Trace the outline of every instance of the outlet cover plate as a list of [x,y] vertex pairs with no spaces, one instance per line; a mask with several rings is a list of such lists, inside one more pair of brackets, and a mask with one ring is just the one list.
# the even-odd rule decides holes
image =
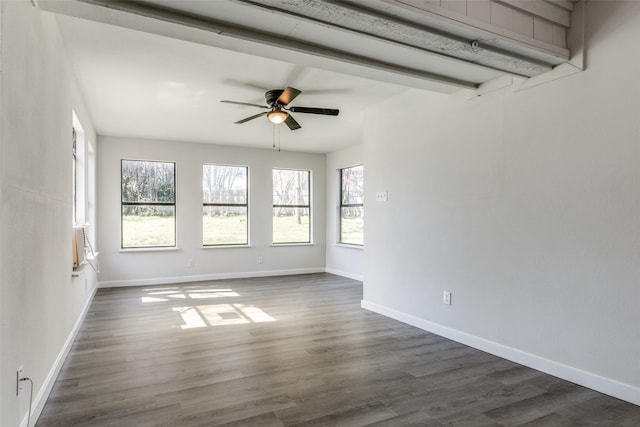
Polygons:
[[379,202],[386,202],[388,198],[388,196],[387,191],[376,192],[376,201]]
[[447,305],[451,305],[451,292],[447,291],[443,291],[443,303]]

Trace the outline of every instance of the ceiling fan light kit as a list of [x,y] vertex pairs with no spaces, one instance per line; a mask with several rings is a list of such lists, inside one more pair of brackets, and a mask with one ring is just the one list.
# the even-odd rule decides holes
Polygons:
[[279,124],[284,123],[288,116],[288,113],[282,110],[278,109],[274,109],[274,110],[268,113],[267,117],[271,122],[275,124]]
[[241,124],[259,117],[266,115],[269,121],[275,124],[285,123],[291,130],[301,129],[301,125],[293,118],[289,111],[299,113],[335,116],[339,115],[339,109],[308,107],[296,107],[286,108],[296,97],[303,92],[292,87],[288,87],[285,89],[276,89],[270,90],[265,93],[265,99],[268,106],[243,102],[224,100],[219,102],[256,107],[264,109],[270,109],[271,111],[260,113],[235,122],[235,124]]

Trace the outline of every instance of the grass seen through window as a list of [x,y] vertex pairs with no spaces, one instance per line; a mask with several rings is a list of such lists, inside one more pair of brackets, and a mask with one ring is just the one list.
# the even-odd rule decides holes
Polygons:
[[273,220],[273,233],[274,239],[273,243],[280,243],[282,244],[291,243],[309,242],[310,234],[309,215],[301,215],[297,219],[295,215],[281,216],[274,215]]
[[364,237],[363,233],[364,225],[364,218],[361,216],[354,218],[342,218],[341,223],[341,243],[348,244],[360,245],[364,245]]
[[156,247],[168,247],[175,246],[175,216],[152,216],[122,215],[123,240],[122,244],[123,248]]
[[[124,235],[127,239],[123,242],[125,247],[139,247],[174,246],[174,237],[175,217],[153,216],[143,217],[132,215],[125,215],[122,219]],[[209,237],[205,245],[225,244],[231,241],[243,241],[246,231],[246,224],[241,216],[213,217],[203,214],[203,228]],[[273,217],[273,225],[278,231],[278,235],[281,236],[283,242],[292,242],[301,240],[308,236],[309,224],[309,216],[302,216],[299,225],[293,216]]]
[[215,216],[210,215],[205,212],[203,215],[203,245],[232,245],[247,244],[247,215]]

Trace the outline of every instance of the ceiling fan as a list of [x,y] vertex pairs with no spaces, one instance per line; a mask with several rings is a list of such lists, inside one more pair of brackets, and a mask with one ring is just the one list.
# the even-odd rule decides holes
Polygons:
[[285,123],[291,130],[301,129],[301,125],[293,118],[290,112],[301,113],[306,113],[322,115],[336,116],[340,113],[338,109],[288,106],[296,97],[303,92],[292,87],[288,87],[285,89],[276,89],[270,90],[265,93],[265,99],[268,106],[257,104],[233,101],[225,100],[219,102],[226,103],[251,106],[269,110],[246,118],[233,123],[241,124],[259,117],[266,115],[269,120],[275,124]]

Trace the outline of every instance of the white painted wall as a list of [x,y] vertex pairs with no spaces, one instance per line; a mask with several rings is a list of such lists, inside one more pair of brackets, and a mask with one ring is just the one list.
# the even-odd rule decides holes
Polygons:
[[[640,122],[637,115],[640,110],[640,56],[632,55],[640,38],[640,2],[589,2],[587,13],[587,71],[515,94],[507,92],[492,94],[469,101],[466,96],[445,96],[416,91],[406,92],[365,112],[364,156],[367,176],[366,197],[367,210],[364,306],[518,360],[640,404]],[[375,191],[389,190],[389,202],[375,203]],[[452,306],[442,304],[442,290],[452,291]],[[413,124],[409,126],[392,126],[388,123]]]
[[[166,283],[193,280],[316,272],[325,270],[325,200],[326,168],[325,155],[288,152],[266,149],[236,148],[218,145],[104,137],[99,137],[98,144],[98,238],[100,244],[101,286],[112,286]],[[124,158],[176,162],[177,244],[179,251],[164,251],[122,252],[120,246],[120,161]],[[202,248],[202,167],[204,163],[243,165],[249,166],[250,247],[226,248]],[[308,169],[312,171],[312,199],[313,245],[272,246],[272,203],[272,168]],[[186,266],[189,259],[194,259],[195,267]],[[264,257],[264,264],[258,264],[258,256]]]
[[40,12],[27,1],[1,1],[0,64],[0,237],[0,426],[18,426],[26,420],[29,402],[28,384],[20,397],[16,396],[15,385],[16,369],[24,365],[24,373],[34,380],[34,420],[40,412],[83,312],[95,289],[96,279],[89,268],[76,280],[71,277],[72,196],[71,151],[72,108],[76,110],[89,136],[96,138],[92,126],[77,90],[54,18]]
[[[327,154],[327,233],[326,268],[328,272],[362,281],[363,263],[363,247],[339,245],[340,181],[340,169],[357,165],[363,164],[362,143],[338,151]],[[365,166],[365,187],[367,181]]]

